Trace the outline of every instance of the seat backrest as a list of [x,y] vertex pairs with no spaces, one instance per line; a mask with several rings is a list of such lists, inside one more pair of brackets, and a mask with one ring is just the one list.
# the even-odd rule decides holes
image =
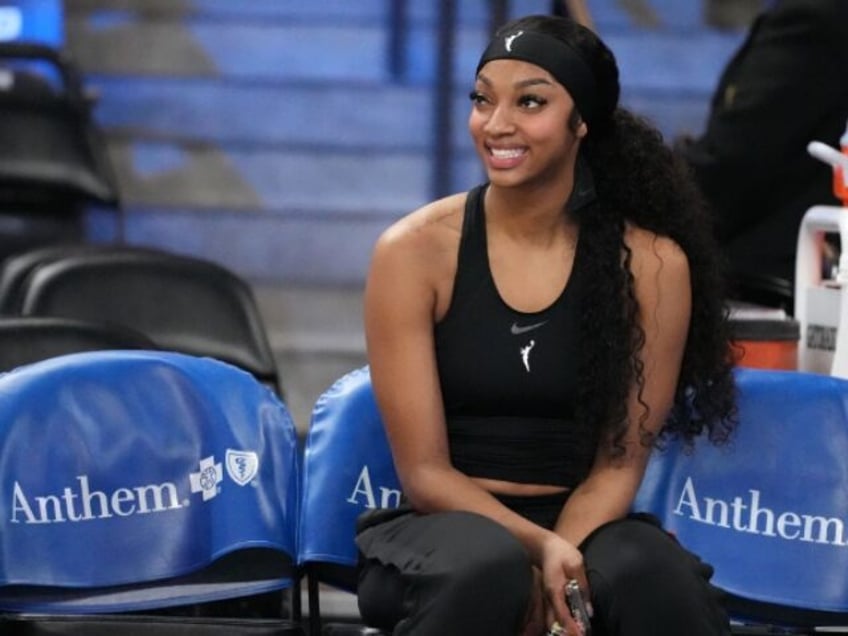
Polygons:
[[107,350],[133,350],[140,349],[152,350],[158,347],[144,334],[119,325],[98,323],[73,319],[27,316],[25,317],[0,317],[0,372],[11,370],[19,366],[66,354],[88,351]]
[[[107,155],[105,141],[91,113],[91,104],[85,94],[79,72],[64,50],[31,42],[0,42],[0,68],[5,69],[8,79],[0,88],[0,145],[3,160],[0,164],[0,192],[6,200],[32,201],[43,199],[50,201],[76,200],[93,201],[111,206],[119,206],[119,194],[116,179]],[[30,71],[12,72],[23,62],[34,62],[47,69],[45,76],[58,78],[55,90],[34,90],[39,78],[29,76]]]
[[275,361],[255,298],[249,285],[225,267],[202,259],[141,249],[124,250],[116,249],[74,253],[43,263],[29,274],[21,308],[21,315],[57,316],[121,324],[145,333],[161,348],[196,355],[209,356],[237,365],[279,390],[280,384]]
[[350,576],[357,561],[357,550],[354,542],[356,518],[368,509],[397,507],[401,499],[401,491],[384,429],[373,395],[368,367],[362,367],[343,376],[317,399],[306,441],[303,468],[303,484],[298,544],[298,560],[301,565],[318,564],[337,567],[324,567],[322,580],[351,591],[356,581]]
[[692,452],[685,452],[679,443],[671,443],[664,452],[654,452],[634,508],[653,512],[682,543],[715,567],[714,583],[730,593],[730,609],[737,615],[761,621],[801,625],[848,624],[848,415],[848,381],[811,373],[741,368],[736,372],[739,391],[739,425],[730,446],[716,447],[700,439]]
[[283,402],[251,375],[227,363],[170,352],[104,351],[72,354],[40,362],[0,375],[0,555],[0,611],[63,613],[118,612],[198,603],[283,589],[293,581],[299,484],[299,459],[295,427]]
[[28,277],[37,266],[72,252],[80,248],[78,244],[53,244],[30,249],[7,256],[0,264],[0,314],[13,316],[19,315],[25,294]]
[[74,255],[84,254],[118,252],[123,253],[147,253],[152,258],[165,258],[173,254],[153,248],[141,246],[88,243],[53,243],[39,246],[9,255],[0,264],[0,315],[20,315],[30,277],[39,266]]

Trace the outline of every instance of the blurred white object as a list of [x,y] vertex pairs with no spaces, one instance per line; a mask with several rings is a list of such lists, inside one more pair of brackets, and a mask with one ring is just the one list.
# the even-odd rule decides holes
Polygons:
[[[795,316],[800,325],[799,369],[848,378],[848,194],[848,156],[844,152],[848,147],[848,129],[840,142],[843,152],[821,142],[813,141],[807,146],[810,155],[830,165],[834,171],[834,194],[843,201],[843,206],[814,206],[806,212],[799,230],[796,257],[795,286]],[[825,239],[827,233],[839,234],[841,252],[835,270],[827,279],[823,274]]]
[[797,246],[795,280],[795,316],[800,325],[799,369],[848,378],[848,252],[843,248],[834,277],[826,280],[822,275],[822,265],[826,232],[839,234],[842,247],[848,247],[848,208],[833,206],[815,206],[806,212],[800,227]]
[[848,156],[826,144],[817,141],[809,142],[807,149],[810,155],[819,160],[830,165],[835,169],[840,168],[843,173],[843,178],[848,185]]

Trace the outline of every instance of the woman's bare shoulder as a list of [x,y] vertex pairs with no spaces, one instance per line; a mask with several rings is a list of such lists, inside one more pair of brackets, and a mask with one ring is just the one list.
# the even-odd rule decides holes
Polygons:
[[446,281],[452,281],[455,272],[465,195],[454,195],[429,204],[401,218],[386,229],[378,239],[372,255],[366,283],[365,305],[366,324],[382,324],[380,333],[387,334],[386,324],[428,324],[434,320],[445,295]]
[[459,193],[431,202],[400,218],[382,232],[375,245],[375,256],[389,257],[393,260],[398,259],[412,263],[421,261],[433,263],[433,259],[437,259],[440,254],[454,252],[461,234],[463,213],[466,193]]

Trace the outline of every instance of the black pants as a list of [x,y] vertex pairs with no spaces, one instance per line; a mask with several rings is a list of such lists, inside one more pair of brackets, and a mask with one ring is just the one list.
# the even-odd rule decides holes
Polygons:
[[[433,636],[463,635],[514,636],[519,633],[528,607],[532,582],[532,565],[522,545],[505,528],[483,516],[464,512],[450,512],[427,515],[406,512],[377,515],[356,537],[362,556],[358,592],[360,612],[369,625],[389,630],[398,635]],[[629,518],[601,526],[581,546],[589,580],[594,611],[593,632],[596,636],[713,636],[730,634],[728,620],[720,601],[720,592],[708,583],[713,570],[681,546],[657,525],[641,518]]]

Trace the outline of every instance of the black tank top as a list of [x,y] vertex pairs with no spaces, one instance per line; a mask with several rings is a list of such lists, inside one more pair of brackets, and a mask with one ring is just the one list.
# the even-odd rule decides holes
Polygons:
[[486,185],[473,189],[467,196],[453,292],[448,312],[435,328],[436,356],[446,416],[451,458],[454,466],[470,476],[573,487],[586,477],[594,455],[594,442],[575,428],[574,410],[577,394],[581,271],[579,239],[569,280],[559,297],[546,309],[528,314],[509,307],[499,295],[489,268],[483,201]]

